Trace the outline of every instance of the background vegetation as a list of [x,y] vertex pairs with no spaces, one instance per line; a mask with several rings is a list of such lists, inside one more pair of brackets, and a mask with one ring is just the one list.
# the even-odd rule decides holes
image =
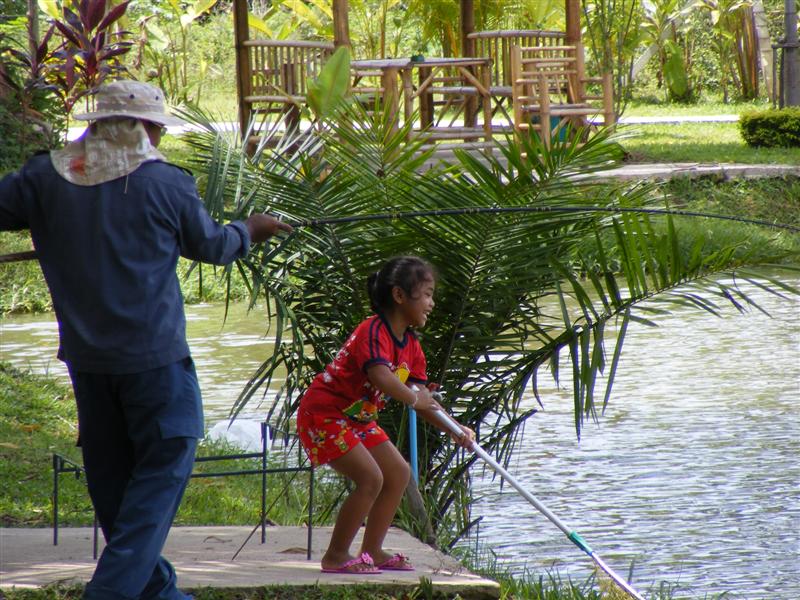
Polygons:
[[[42,119],[53,127],[64,127],[58,107],[68,115],[82,100],[90,87],[124,69],[137,78],[155,80],[175,102],[191,101],[234,117],[235,70],[231,3],[227,0],[131,0],[123,3],[100,0],[73,5],[73,0],[50,0],[41,3],[40,31],[30,31],[24,0],[7,1],[0,19],[0,76],[4,81],[0,97],[9,113],[18,115],[20,104],[27,119]],[[643,99],[657,104],[764,99],[771,93],[757,78],[760,59],[752,42],[754,3],[750,0],[655,0],[644,3],[632,0],[583,0],[583,21],[589,72],[613,69],[619,114],[624,113],[628,103]],[[458,0],[421,1],[379,0],[354,0],[350,2],[350,29],[356,58],[415,55],[459,55]],[[253,34],[271,38],[332,39],[332,18],[330,1],[258,0],[250,3]],[[492,2],[476,1],[476,29],[564,29],[564,5],[562,0],[505,0]],[[71,30],[66,14],[96,11],[99,5],[122,12],[117,19]],[[783,0],[765,0],[756,4],[763,7],[767,30],[773,43],[783,34]],[[50,23],[62,24],[49,34]]]

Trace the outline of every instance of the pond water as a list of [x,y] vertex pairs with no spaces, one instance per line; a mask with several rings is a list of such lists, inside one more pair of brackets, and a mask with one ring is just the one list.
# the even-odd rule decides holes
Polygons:
[[[227,417],[236,398],[255,370],[272,351],[272,339],[266,337],[268,324],[264,310],[257,308],[249,312],[244,304],[232,305],[223,324],[224,306],[212,304],[199,304],[186,307],[187,335],[203,393],[206,427],[210,428],[214,423]],[[49,374],[69,382],[66,368],[56,357],[58,345],[58,326],[51,315],[23,315],[10,317],[0,320],[0,359],[20,368],[26,368],[36,373]],[[258,412],[258,398],[254,398],[243,416],[254,415]]]
[[[588,422],[579,442],[574,431],[571,389],[540,386],[545,408],[531,419],[508,471],[568,526],[579,532],[599,555],[621,575],[634,563],[633,582],[642,592],[663,581],[679,585],[680,597],[699,598],[728,591],[728,598],[800,599],[800,370],[800,304],[796,298],[785,302],[756,291],[753,295],[773,318],[754,312],[742,316],[729,309],[721,319],[699,311],[683,310],[660,320],[658,329],[635,325],[629,329],[614,390],[606,414],[597,425]],[[550,568],[581,582],[591,573],[593,562],[514,490],[487,475],[477,481],[476,492],[483,497],[473,508],[473,517],[483,517],[477,538],[516,573],[527,567],[538,574]]]
[[[754,312],[742,316],[728,308],[721,319],[700,311],[683,309],[659,320],[660,328],[631,325],[610,405],[598,424],[587,423],[579,443],[574,432],[571,390],[549,385],[546,373],[542,373],[540,388],[546,408],[531,419],[509,470],[521,484],[577,532],[616,570],[625,575],[633,561],[633,584],[645,593],[663,581],[678,585],[675,598],[697,598],[727,592],[727,598],[795,600],[800,597],[800,361],[800,304],[797,299],[779,300],[757,290],[752,294],[773,318]],[[476,470],[474,517],[482,517],[478,538],[515,574],[526,568],[538,573],[555,568],[560,575],[582,581],[592,572],[592,562],[511,488]],[[208,428],[226,416],[239,391],[271,347],[263,314],[235,306],[222,327],[222,306],[187,306],[189,336],[204,394]],[[0,321],[0,360],[67,379],[63,366],[55,358],[57,327],[49,317],[15,317]],[[786,281],[800,287],[800,277]],[[259,413],[254,402],[246,412]]]

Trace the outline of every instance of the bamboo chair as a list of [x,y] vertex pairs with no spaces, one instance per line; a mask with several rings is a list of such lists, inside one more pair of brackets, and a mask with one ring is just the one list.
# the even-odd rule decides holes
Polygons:
[[250,68],[249,93],[242,99],[251,114],[264,115],[261,122],[271,113],[290,113],[289,123],[299,124],[301,107],[306,103],[307,80],[317,76],[322,66],[334,51],[334,44],[326,42],[288,40],[252,39],[243,42],[248,51]]
[[[601,116],[604,126],[613,126],[615,122],[611,75],[607,74],[600,78],[584,78],[576,69],[576,46],[545,47],[539,46],[529,47],[513,46],[512,51],[512,99],[514,114],[514,128],[518,133],[533,129],[538,130],[544,144],[549,147],[554,133],[559,133],[568,121],[577,126],[589,124],[589,117],[594,117],[592,124]],[[586,95],[585,85],[600,83],[601,93],[597,95]]]
[[377,111],[383,110],[383,106],[385,91],[384,74],[380,68],[351,68],[351,81],[350,92],[355,99],[363,106],[368,114],[372,115]]
[[488,30],[469,33],[467,38],[474,43],[474,55],[491,58],[492,62],[490,81],[490,90],[492,101],[492,117],[502,116],[508,125],[495,124],[494,130],[500,132],[507,131],[512,128],[514,121],[510,113],[513,113],[512,98],[512,50],[513,46],[528,47],[541,47],[564,46],[566,37],[565,32],[544,30]]

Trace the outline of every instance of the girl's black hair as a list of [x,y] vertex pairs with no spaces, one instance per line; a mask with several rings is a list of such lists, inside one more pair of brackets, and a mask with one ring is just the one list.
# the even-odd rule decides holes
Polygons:
[[367,281],[367,287],[372,310],[376,312],[384,312],[392,308],[394,304],[392,289],[396,286],[403,290],[407,295],[412,296],[418,285],[424,281],[435,280],[435,271],[432,265],[423,259],[415,256],[399,256],[389,260],[376,272],[370,275]]

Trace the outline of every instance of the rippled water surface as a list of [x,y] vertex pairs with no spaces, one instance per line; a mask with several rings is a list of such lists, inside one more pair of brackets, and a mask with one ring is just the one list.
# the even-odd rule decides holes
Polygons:
[[[207,426],[227,416],[234,401],[255,370],[272,351],[272,339],[265,337],[268,327],[264,311],[260,308],[249,311],[242,305],[232,306],[223,325],[224,306],[206,304],[186,306],[186,311],[189,342],[202,388]],[[56,322],[49,316],[20,316],[0,320],[0,358],[22,368],[29,368],[36,373],[48,373],[69,380],[63,363],[56,359],[58,331]],[[249,411],[256,412],[259,398],[255,398]]]
[[[743,315],[726,310],[724,319],[687,309],[660,321],[659,329],[636,325],[630,328],[610,405],[598,425],[588,424],[578,443],[574,430],[571,390],[541,389],[545,408],[527,423],[524,439],[508,471],[565,523],[580,533],[606,562],[623,575],[634,561],[634,584],[645,590],[662,581],[681,584],[680,591],[694,598],[726,592],[733,598],[761,598],[795,600],[800,599],[800,349],[799,301],[779,301],[758,293],[759,301],[775,318],[755,313]],[[483,516],[478,538],[518,571],[527,566],[537,572],[556,566],[559,573],[583,580],[591,570],[592,562],[508,485],[500,494],[498,482],[487,476],[478,483],[483,499],[475,506],[473,517]]]
[[[723,319],[688,309],[660,319],[660,328],[631,325],[610,406],[598,425],[588,424],[579,443],[574,433],[571,390],[548,386],[546,373],[540,378],[545,410],[532,417],[509,470],[533,494],[576,531],[615,569],[624,574],[634,561],[633,583],[644,592],[662,581],[680,585],[677,597],[699,598],[728,591],[730,598],[800,600],[800,305],[796,299],[782,302],[758,291],[755,296],[774,318],[755,312],[742,315],[726,309]],[[225,417],[240,389],[271,349],[263,316],[236,306],[222,327],[220,306],[187,307],[190,341],[204,393],[208,426]],[[488,477],[478,480],[477,491],[481,498],[473,508],[473,516],[483,516],[479,539],[518,574],[526,566],[538,572],[555,566],[560,574],[582,580],[591,572],[591,561],[510,487],[500,493],[498,482]],[[57,327],[50,319],[22,317],[0,321],[0,357],[16,365],[66,377],[64,368],[55,358]]]

